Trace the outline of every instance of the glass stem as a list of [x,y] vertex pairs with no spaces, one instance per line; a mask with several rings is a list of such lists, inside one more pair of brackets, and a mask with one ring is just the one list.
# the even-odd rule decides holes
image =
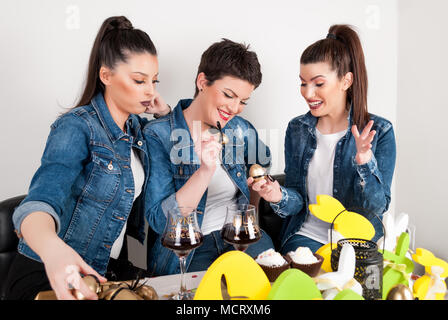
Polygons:
[[186,257],[181,257],[179,258],[180,262],[181,280],[180,293],[182,294],[186,293],[185,277],[186,269]]

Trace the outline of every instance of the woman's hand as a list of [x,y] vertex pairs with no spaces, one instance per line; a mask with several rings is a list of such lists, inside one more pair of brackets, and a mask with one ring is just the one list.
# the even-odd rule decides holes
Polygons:
[[107,280],[100,275],[81,258],[78,253],[59,238],[58,238],[51,241],[45,251],[41,255],[50,284],[59,300],[76,300],[69,288],[69,283],[73,289],[78,290],[87,300],[98,300],[97,294],[90,290],[81,278],[80,273],[86,275],[91,274],[97,277],[101,282],[105,282]]
[[153,99],[152,99],[150,104],[145,111],[145,113],[153,114],[158,116],[159,117],[168,114],[171,110],[159,93],[155,90]]
[[268,179],[262,179],[256,183],[252,177],[248,177],[247,182],[248,186],[258,193],[264,199],[269,202],[276,203],[282,201],[282,193],[278,181],[273,182]]
[[376,130],[371,131],[374,121],[370,120],[364,129],[361,134],[360,134],[356,125],[353,125],[351,129],[353,135],[355,139],[357,152],[355,159],[358,165],[366,164],[372,159],[373,153],[371,149],[372,147],[371,143],[373,140],[376,133]]
[[213,135],[201,135],[200,141],[196,141],[195,144],[194,149],[200,160],[200,168],[209,172],[214,172],[219,161],[222,148],[222,144],[218,142],[218,139]]

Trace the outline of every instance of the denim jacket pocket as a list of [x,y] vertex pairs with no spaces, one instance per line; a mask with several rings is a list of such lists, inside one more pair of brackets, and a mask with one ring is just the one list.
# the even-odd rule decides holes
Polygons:
[[105,202],[110,202],[114,197],[120,183],[120,179],[121,171],[117,160],[98,153],[92,153],[92,157],[93,167],[84,191],[84,196],[96,201]]

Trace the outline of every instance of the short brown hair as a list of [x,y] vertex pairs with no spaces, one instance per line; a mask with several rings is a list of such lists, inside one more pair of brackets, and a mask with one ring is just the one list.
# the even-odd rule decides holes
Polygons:
[[[234,42],[223,38],[222,41],[213,44],[202,54],[200,63],[197,74],[198,75],[202,72],[204,73],[209,85],[212,85],[214,81],[218,80],[226,76],[230,76],[247,81],[256,88],[260,85],[262,78],[261,68],[257,56],[255,52],[249,50],[249,45]],[[194,97],[196,97],[199,91],[195,84],[195,93]]]

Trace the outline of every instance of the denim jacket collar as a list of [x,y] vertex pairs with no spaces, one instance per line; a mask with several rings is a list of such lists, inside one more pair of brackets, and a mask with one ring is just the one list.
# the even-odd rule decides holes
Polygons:
[[[110,139],[114,143],[126,135],[118,126],[114,120],[105,101],[102,93],[98,93],[91,101],[93,107],[97,113],[100,121],[102,125],[105,129]],[[135,115],[131,114],[128,118],[125,124],[127,130],[130,134],[135,136],[137,134],[136,129],[138,128],[139,124],[138,120]]]
[[173,111],[171,115],[172,130],[179,129],[189,130],[189,128],[187,124],[183,114],[183,110],[187,109],[189,107],[193,100],[191,99],[181,99]]

